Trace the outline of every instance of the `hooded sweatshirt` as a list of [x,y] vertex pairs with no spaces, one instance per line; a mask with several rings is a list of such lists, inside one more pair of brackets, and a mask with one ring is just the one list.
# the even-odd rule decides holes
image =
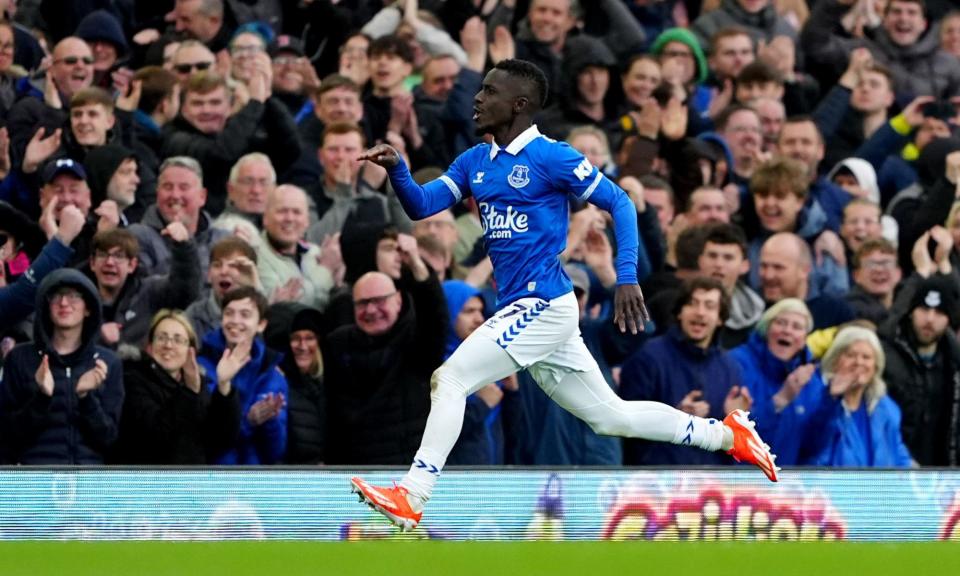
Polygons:
[[784,19],[778,15],[773,2],[768,3],[764,8],[755,13],[750,13],[743,9],[737,0],[723,0],[716,10],[704,13],[692,24],[691,29],[704,47],[708,47],[713,36],[722,29],[732,27],[744,28],[750,35],[755,44],[760,39],[769,43],[775,36],[786,36],[793,40],[797,40],[797,31]]
[[[0,446],[12,462],[45,465],[83,465],[102,464],[106,450],[115,442],[124,397],[121,362],[110,350],[96,345],[101,323],[101,308],[96,288],[81,272],[71,269],[62,269],[47,275],[38,289],[36,303],[37,314],[34,326],[34,342],[18,345],[6,359],[0,381]],[[80,348],[62,356],[53,348],[54,329],[48,299],[57,289],[66,286],[77,289],[83,297],[88,313],[83,322]],[[100,387],[80,398],[75,389],[82,375],[93,369],[98,358],[107,364],[107,377]],[[49,397],[42,393],[36,381],[36,374],[44,355],[48,356],[50,369],[54,379],[54,392]]]
[[302,373],[296,364],[290,344],[290,336],[298,330],[311,330],[319,340],[323,337],[323,315],[317,310],[292,301],[272,305],[267,314],[268,324],[264,337],[269,346],[283,355],[280,367],[286,377],[288,385],[287,414],[287,448],[284,462],[290,464],[320,464],[325,458],[326,399],[324,391],[321,360],[321,372],[317,375]]

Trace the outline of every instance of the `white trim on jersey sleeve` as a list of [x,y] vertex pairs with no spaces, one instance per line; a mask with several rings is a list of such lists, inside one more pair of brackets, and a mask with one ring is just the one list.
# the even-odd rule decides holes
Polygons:
[[587,201],[592,194],[600,183],[603,177],[603,173],[597,168],[597,175],[593,181],[586,190],[583,195],[578,198],[582,201]]
[[462,194],[458,186],[452,179],[445,175],[441,175],[439,178],[448,188],[458,203],[462,200]]

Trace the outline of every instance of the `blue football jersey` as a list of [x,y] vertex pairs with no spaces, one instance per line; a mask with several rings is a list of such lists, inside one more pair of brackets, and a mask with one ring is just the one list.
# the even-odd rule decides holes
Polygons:
[[564,271],[559,256],[564,251],[568,228],[570,196],[589,201],[614,214],[618,246],[618,283],[636,283],[637,235],[635,207],[622,190],[610,181],[580,153],[565,143],[544,137],[534,124],[504,148],[491,144],[479,144],[461,154],[441,177],[421,188],[410,179],[404,165],[390,169],[390,176],[402,204],[412,218],[419,219],[437,212],[470,195],[477,200],[486,246],[493,265],[500,307],[520,298],[536,297],[550,300],[571,291],[573,286]]

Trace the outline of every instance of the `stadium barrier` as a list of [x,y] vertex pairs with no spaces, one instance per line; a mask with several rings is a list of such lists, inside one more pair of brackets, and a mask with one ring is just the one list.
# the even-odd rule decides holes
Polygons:
[[[378,515],[358,503],[349,490],[349,477],[357,470],[286,468],[230,469],[0,468],[0,540],[231,540],[236,539],[347,540],[394,538],[506,540],[541,539],[566,540],[842,540],[901,541],[960,540],[960,470],[784,470],[779,484],[768,483],[757,471],[745,469],[494,469],[445,471],[420,527],[412,534],[400,534]],[[377,469],[363,472],[365,479],[389,485],[402,471]]]

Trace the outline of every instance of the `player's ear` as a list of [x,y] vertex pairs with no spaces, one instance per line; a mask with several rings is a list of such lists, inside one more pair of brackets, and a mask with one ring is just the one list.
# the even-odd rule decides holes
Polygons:
[[514,109],[516,113],[519,113],[529,111],[530,107],[530,100],[525,96],[518,96],[514,101]]

